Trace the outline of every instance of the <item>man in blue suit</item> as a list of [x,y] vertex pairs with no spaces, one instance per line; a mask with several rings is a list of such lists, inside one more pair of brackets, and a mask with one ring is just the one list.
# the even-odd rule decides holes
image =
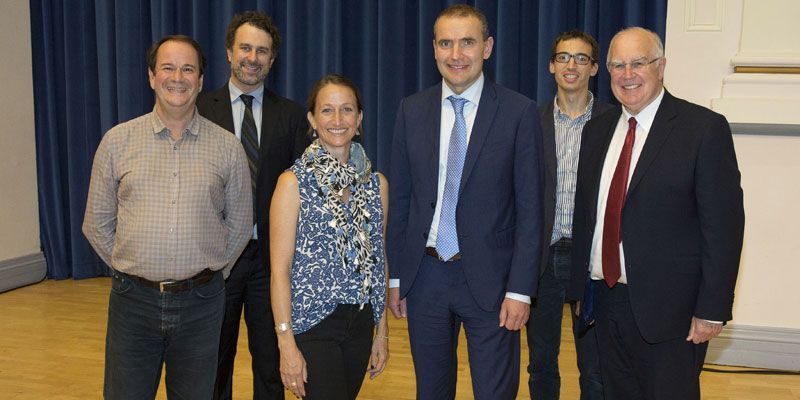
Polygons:
[[396,317],[408,317],[409,334],[416,375],[418,399],[454,399],[457,371],[456,348],[462,322],[466,333],[475,399],[515,399],[519,383],[520,328],[526,323],[537,285],[542,233],[542,160],[541,135],[536,102],[484,79],[482,62],[490,57],[494,40],[489,36],[485,16],[472,6],[454,5],[440,13],[434,26],[434,55],[444,82],[402,100],[398,110],[392,146],[390,208],[387,247],[390,266],[390,308]]

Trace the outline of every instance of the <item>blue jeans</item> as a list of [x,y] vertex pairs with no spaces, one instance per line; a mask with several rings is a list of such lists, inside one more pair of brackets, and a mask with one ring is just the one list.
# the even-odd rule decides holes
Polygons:
[[216,273],[212,280],[200,286],[178,293],[161,293],[157,290],[143,285],[114,271],[109,303],[106,343],[104,393],[105,399],[154,399],[159,385],[162,367],[166,366],[166,386],[168,399],[211,399],[214,386],[220,333],[225,301],[225,284],[221,273]]
[[[545,270],[539,281],[538,295],[527,326],[527,335],[530,361],[528,366],[530,395],[533,400],[543,400],[560,399],[560,376],[558,362],[561,339],[561,329],[565,291],[570,279],[571,245],[568,241],[563,239],[550,247],[550,257]],[[603,399],[602,388],[595,328],[591,328],[585,335],[579,337],[576,331],[577,322],[574,305],[571,305],[572,324],[577,356],[577,362],[580,373],[581,400]]]

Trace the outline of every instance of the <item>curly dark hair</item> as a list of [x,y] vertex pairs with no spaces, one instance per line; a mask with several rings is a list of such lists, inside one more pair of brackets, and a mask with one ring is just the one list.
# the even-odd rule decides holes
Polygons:
[[227,50],[232,50],[235,39],[236,32],[239,27],[245,24],[249,24],[266,32],[271,37],[272,41],[271,55],[273,59],[277,56],[278,50],[281,40],[278,29],[269,16],[259,11],[247,11],[240,14],[234,15],[228,26],[226,31],[225,46]]

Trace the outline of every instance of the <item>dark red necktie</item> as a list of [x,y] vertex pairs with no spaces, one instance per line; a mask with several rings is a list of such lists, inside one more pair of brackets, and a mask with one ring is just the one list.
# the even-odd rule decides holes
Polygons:
[[636,120],[632,116],[628,121],[629,126],[621,153],[610,185],[605,212],[602,242],[602,261],[604,280],[610,289],[618,282],[621,275],[619,244],[621,240],[620,230],[621,220],[621,214],[624,204],[627,190],[632,151],[635,138]]

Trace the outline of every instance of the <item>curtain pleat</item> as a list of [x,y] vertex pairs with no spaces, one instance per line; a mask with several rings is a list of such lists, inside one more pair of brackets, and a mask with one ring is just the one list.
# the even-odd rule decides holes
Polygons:
[[[209,62],[204,75],[204,90],[212,90],[227,82],[230,72],[224,45],[225,30],[232,14],[253,8],[268,13],[279,27],[282,40],[278,56],[267,79],[268,86],[282,95],[304,104],[312,83],[325,73],[338,72],[354,80],[361,90],[364,106],[362,142],[379,170],[386,170],[391,153],[390,145],[395,112],[400,99],[440,81],[433,55],[433,22],[440,11],[455,1],[344,0],[340,1],[312,0],[163,1],[159,0],[30,0],[41,239],[50,278],[85,278],[108,274],[108,269],[93,252],[81,231],[93,155],[104,132],[114,125],[151,111],[154,100],[148,79],[145,55],[150,44],[168,34],[187,34],[199,41]],[[469,0],[486,14],[495,45],[492,57],[485,65],[486,77],[541,102],[552,101],[556,88],[547,68],[552,40],[561,32],[574,27],[590,32],[601,45],[601,65],[613,33],[626,26],[641,25],[664,35],[666,23],[666,0],[643,1],[635,0]],[[612,100],[607,72],[603,66],[591,88],[601,100]]]

